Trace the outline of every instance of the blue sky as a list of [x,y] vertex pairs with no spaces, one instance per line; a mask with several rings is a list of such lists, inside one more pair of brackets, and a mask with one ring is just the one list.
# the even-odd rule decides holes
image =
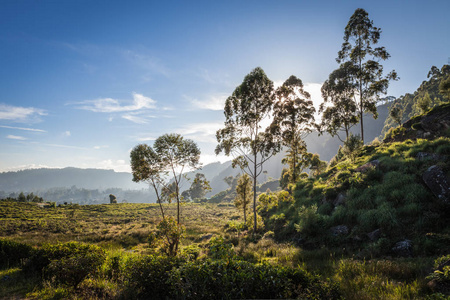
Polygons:
[[33,167],[62,167],[101,168],[129,171],[129,151],[139,143],[150,143],[161,134],[176,132],[197,142],[202,152],[202,161],[206,163],[225,159],[214,155],[215,140],[214,133],[223,123],[223,102],[253,68],[260,66],[274,82],[281,83],[292,74],[303,80],[316,103],[320,102],[320,85],[337,66],[335,59],[342,43],[344,28],[356,8],[364,8],[382,33],[379,44],[386,47],[392,57],[384,63],[385,71],[396,70],[402,80],[391,84],[389,95],[398,96],[415,90],[425,78],[432,65],[440,67],[448,62],[450,55],[449,17],[450,1],[157,1],[97,1],[69,0],[39,1],[3,0],[0,6],[0,172]]

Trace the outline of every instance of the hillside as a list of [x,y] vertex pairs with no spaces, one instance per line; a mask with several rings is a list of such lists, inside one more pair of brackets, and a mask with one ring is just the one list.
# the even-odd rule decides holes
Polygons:
[[[325,247],[330,249],[345,248],[347,253],[367,258],[389,256],[416,256],[446,254],[450,252],[450,136],[448,130],[444,131],[427,127],[428,134],[423,133],[423,125],[420,136],[409,135],[407,139],[395,142],[377,143],[365,146],[355,152],[353,158],[340,154],[329,166],[326,172],[314,178],[301,179],[293,188],[294,201],[290,202],[279,201],[272,204],[261,205],[259,209],[269,230],[273,230],[280,240],[289,239],[304,247],[310,248]],[[444,105],[434,109],[423,116],[416,117],[414,123],[420,124],[420,120],[437,125],[450,123],[450,106]],[[427,135],[428,139],[419,138]]]

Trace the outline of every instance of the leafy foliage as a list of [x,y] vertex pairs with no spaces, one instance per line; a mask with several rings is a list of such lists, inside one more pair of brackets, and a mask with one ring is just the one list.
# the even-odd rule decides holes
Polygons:
[[353,94],[359,98],[356,103],[361,127],[361,138],[364,142],[364,135],[363,116],[364,112],[371,112],[376,118],[377,114],[376,104],[380,99],[380,94],[386,94],[390,80],[397,80],[397,73],[392,71],[384,77],[383,72],[383,65],[378,61],[388,59],[390,56],[384,47],[379,47],[373,48],[373,45],[377,44],[380,38],[381,33],[381,29],[373,26],[373,21],[369,19],[368,14],[364,9],[358,8],[350,18],[344,32],[344,42],[341,49],[338,53],[337,63],[348,63],[348,66],[340,66],[350,71],[346,80],[351,82],[345,86],[354,88]]
[[[265,118],[268,117],[274,103],[273,82],[269,79],[261,68],[255,68],[252,72],[245,77],[241,85],[236,88],[231,96],[226,99],[224,112],[225,116],[225,127],[216,132],[216,136],[218,144],[215,150],[216,154],[223,152],[227,155],[232,155],[235,157],[233,161],[233,166],[239,166],[243,171],[251,176],[253,181],[253,196],[254,216],[256,219],[256,184],[258,176],[263,172],[263,165],[271,156],[280,151],[280,144],[274,139],[274,135],[269,130],[262,128],[262,123]],[[254,229],[256,232],[256,223]]]
[[244,214],[244,221],[246,224],[247,218],[247,211],[251,202],[253,195],[252,183],[251,178],[246,174],[244,174],[239,177],[238,182],[236,188],[236,199],[235,197],[234,202],[235,206],[239,209],[242,209]]

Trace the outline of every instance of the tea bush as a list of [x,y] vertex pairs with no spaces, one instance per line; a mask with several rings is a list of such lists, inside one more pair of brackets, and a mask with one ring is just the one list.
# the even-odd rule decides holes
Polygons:
[[24,244],[5,239],[0,239],[0,268],[8,268],[16,266],[20,266],[26,258],[30,257],[33,252],[33,248],[31,246]]

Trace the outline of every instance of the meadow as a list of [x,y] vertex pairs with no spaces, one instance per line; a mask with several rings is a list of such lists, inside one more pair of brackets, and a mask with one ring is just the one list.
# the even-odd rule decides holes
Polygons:
[[[445,295],[434,290],[429,276],[434,274],[434,257],[358,259],[337,248],[304,249],[289,241],[276,241],[272,231],[251,235],[242,224],[242,214],[231,204],[199,204],[189,203],[182,206],[183,223],[186,229],[178,257],[172,258],[161,255],[157,249],[149,247],[148,237],[160,219],[158,204],[144,204],[65,205],[53,208],[49,207],[43,208],[35,204],[0,201],[0,253],[2,264],[0,275],[0,298],[21,299],[117,299],[176,298],[180,299],[243,298],[358,299],[447,299]],[[176,207],[167,205],[167,213],[174,213]]]

